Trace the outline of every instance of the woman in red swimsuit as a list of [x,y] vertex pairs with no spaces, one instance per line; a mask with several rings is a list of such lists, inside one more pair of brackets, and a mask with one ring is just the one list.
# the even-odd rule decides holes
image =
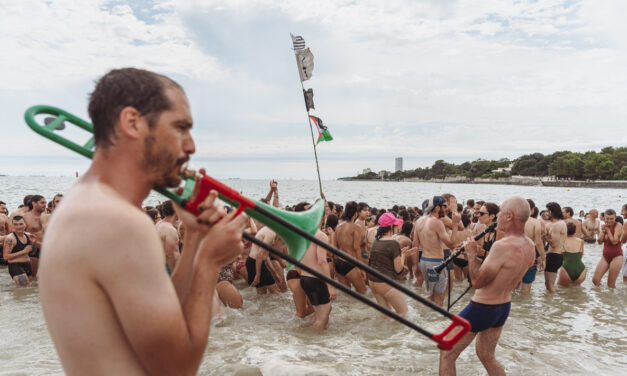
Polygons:
[[593,278],[593,283],[598,286],[601,284],[601,280],[605,273],[609,270],[607,283],[609,287],[616,288],[616,280],[619,274],[623,261],[623,257],[620,240],[622,235],[623,227],[620,223],[616,223],[616,212],[610,208],[605,211],[605,223],[602,227],[598,239],[598,243],[604,245],[603,250],[603,255],[596,267]]

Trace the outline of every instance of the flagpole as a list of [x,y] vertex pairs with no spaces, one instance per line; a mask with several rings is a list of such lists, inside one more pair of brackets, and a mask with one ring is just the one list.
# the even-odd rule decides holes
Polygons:
[[[314,138],[313,132],[310,115],[309,114],[309,109],[307,109],[307,116],[310,128],[311,135],[313,148],[314,152],[317,170],[317,174],[319,183],[320,193],[321,197],[323,197],[323,193],[320,174],[319,165],[317,154],[317,150]],[[304,86],[301,80],[301,87],[304,93]],[[306,105],[306,109],[307,107],[307,103],[305,103]]]
[[[316,145],[313,134],[313,130],[309,113],[310,110],[305,99],[305,104],[307,111],[307,118],[309,123],[311,136],[315,159],[320,192],[321,197],[324,198],[324,194],[323,194],[320,174],[319,163],[317,155],[317,150]],[[294,51],[297,64],[297,67],[301,67],[300,66],[297,53],[296,52],[296,41],[294,35],[290,34],[295,47]],[[300,68],[299,69],[299,75],[301,86],[303,93],[305,92],[303,81],[301,75]],[[296,37],[301,39],[302,43],[302,48],[305,48],[305,43],[302,37]]]

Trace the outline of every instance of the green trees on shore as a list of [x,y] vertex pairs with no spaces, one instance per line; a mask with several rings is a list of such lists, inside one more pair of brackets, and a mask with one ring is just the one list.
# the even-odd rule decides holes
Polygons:
[[605,147],[598,153],[594,151],[590,151],[583,153],[575,153],[567,151],[561,151],[545,156],[539,153],[524,155],[516,159],[512,168],[512,174],[518,175],[535,176],[541,177],[546,176],[554,176],[560,178],[573,178],[577,180],[627,180],[627,147],[621,147],[617,148],[609,147]]
[[[495,160],[489,160],[479,159],[472,162],[465,162],[459,165],[438,160],[430,167],[395,172],[386,175],[383,179],[392,180],[400,180],[405,178],[438,179],[454,176],[461,176],[469,178],[492,178],[507,177],[514,175],[541,177],[554,176],[552,177],[580,180],[627,180],[627,147],[605,147],[600,152],[590,151],[583,153],[576,153],[568,151],[560,151],[547,155],[536,153],[524,155],[512,161],[506,158]],[[355,178],[364,179],[379,179],[378,175],[373,172],[366,174],[359,175]]]

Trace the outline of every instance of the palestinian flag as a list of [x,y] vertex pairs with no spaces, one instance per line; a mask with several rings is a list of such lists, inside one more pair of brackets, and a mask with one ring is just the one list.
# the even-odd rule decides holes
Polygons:
[[322,141],[329,141],[333,140],[333,138],[328,130],[326,126],[324,126],[322,121],[320,118],[313,116],[309,116],[312,122],[316,125],[318,132],[319,135],[317,140],[317,144],[318,144]]

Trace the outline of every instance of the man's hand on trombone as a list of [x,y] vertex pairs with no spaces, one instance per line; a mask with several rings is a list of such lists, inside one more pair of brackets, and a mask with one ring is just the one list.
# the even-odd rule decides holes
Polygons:
[[175,209],[179,218],[185,226],[186,232],[190,238],[195,238],[200,242],[198,250],[203,252],[206,257],[205,261],[220,267],[227,264],[240,254],[243,248],[242,240],[242,233],[248,222],[248,217],[244,214],[235,217],[235,211],[226,214],[222,205],[217,202],[218,193],[212,190],[205,200],[198,206],[202,213],[197,217],[175,204]]

